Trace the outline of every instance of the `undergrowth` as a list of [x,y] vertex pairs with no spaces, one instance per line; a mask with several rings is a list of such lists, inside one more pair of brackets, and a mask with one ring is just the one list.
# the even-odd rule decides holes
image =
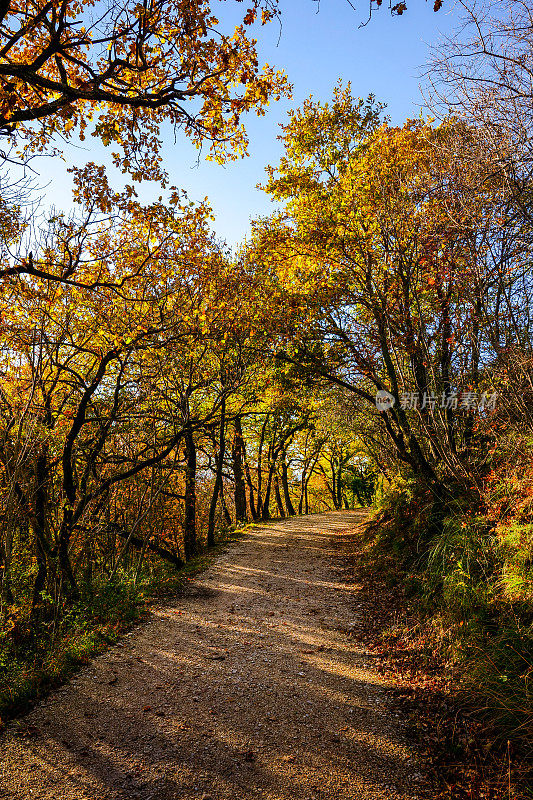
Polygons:
[[[533,526],[529,524],[497,524],[482,513],[475,513],[459,501],[447,510],[438,533],[431,533],[433,501],[413,480],[399,480],[379,498],[376,517],[367,528],[366,561],[375,571],[377,565],[389,586],[398,586],[414,614],[407,629],[393,628],[383,633],[383,647],[410,639],[418,660],[441,670],[451,696],[483,731],[485,748],[497,748],[506,753],[507,771],[511,771],[511,761],[516,762],[522,794],[513,796],[532,797],[533,775],[527,771],[533,752]],[[501,796],[512,797],[507,790]]]

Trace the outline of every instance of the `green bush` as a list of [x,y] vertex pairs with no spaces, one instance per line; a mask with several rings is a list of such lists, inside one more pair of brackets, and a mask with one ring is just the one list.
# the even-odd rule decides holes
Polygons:
[[90,598],[83,596],[77,604],[64,611],[60,618],[41,622],[37,627],[19,623],[19,613],[11,618],[17,621],[10,625],[7,617],[0,633],[0,720],[27,709],[32,702],[46,691],[68,679],[80,664],[86,663],[90,657],[101,650],[141,616],[143,609],[142,596],[129,579],[125,581],[103,586],[91,593]]
[[498,555],[502,562],[502,567],[499,585],[503,597],[512,602],[518,602],[529,606],[533,606],[533,524],[523,524],[513,523],[499,530]]
[[468,503],[459,499],[452,509],[447,509],[438,533],[430,535],[432,500],[412,480],[398,479],[378,499],[378,513],[374,522],[373,546],[375,558],[383,564],[383,554],[388,552],[392,561],[389,567],[416,605],[422,626],[446,650],[444,662],[467,705],[492,724],[496,733],[505,741],[510,740],[529,751],[533,743],[533,524],[514,524],[496,528],[486,516],[467,513]]
[[442,533],[429,542],[426,563],[427,585],[426,594],[430,594],[436,605],[440,603],[454,618],[469,619],[475,613],[485,613],[493,596],[494,548],[495,537],[486,521],[483,517],[466,518],[447,517],[444,521]]
[[512,617],[505,622],[501,621],[498,631],[471,643],[462,662],[464,669],[462,690],[466,696],[494,726],[496,732],[504,741],[508,739],[519,742],[526,747],[528,752],[533,751],[533,625],[523,625],[518,618]]

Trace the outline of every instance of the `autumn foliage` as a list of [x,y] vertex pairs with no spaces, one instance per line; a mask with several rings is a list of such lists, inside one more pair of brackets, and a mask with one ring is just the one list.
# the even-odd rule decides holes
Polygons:
[[[161,159],[162,140],[169,133],[188,136],[210,158],[222,161],[246,154],[245,117],[291,91],[285,74],[260,63],[254,33],[277,18],[276,2],[227,3],[240,17],[236,27],[216,18],[208,0],[111,4],[63,2],[5,2],[0,9],[0,129],[7,142],[0,198],[0,707],[10,711],[37,691],[34,664],[86,630],[136,617],[140,597],[171,586],[220,538],[244,523],[319,511],[377,504],[383,544],[398,560],[395,570],[431,621],[447,631],[451,669],[503,734],[523,748],[531,745],[533,491],[531,449],[533,431],[530,141],[501,98],[491,120],[489,96],[465,110],[393,125],[374,96],[359,100],[339,82],[329,103],[310,99],[291,112],[280,138],[285,150],[278,165],[268,166],[264,188],[277,203],[277,212],[254,221],[249,237],[235,253],[215,236],[209,202],[192,203],[183,189],[171,186]],[[98,163],[72,169],[76,214],[35,213],[9,174],[8,159],[57,154],[61,141],[90,134],[113,149],[113,161],[133,182],[116,191]],[[161,198],[141,204],[135,184],[143,178],[161,183]],[[390,10],[402,16],[407,4],[397,3]]]

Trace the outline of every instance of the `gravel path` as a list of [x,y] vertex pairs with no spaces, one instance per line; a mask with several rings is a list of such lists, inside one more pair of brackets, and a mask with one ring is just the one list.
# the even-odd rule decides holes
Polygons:
[[386,685],[372,668],[371,657],[346,634],[357,615],[357,586],[339,582],[335,567],[343,553],[343,532],[363,517],[361,512],[336,512],[281,521],[250,530],[238,543],[231,545],[191,587],[191,592],[169,605],[156,609],[148,621],[82,671],[72,682],[43,701],[26,717],[28,736],[15,735],[11,725],[0,739],[0,797],[21,800],[40,798],[44,800],[208,800],[413,800],[420,796],[416,761],[397,719],[383,707]]

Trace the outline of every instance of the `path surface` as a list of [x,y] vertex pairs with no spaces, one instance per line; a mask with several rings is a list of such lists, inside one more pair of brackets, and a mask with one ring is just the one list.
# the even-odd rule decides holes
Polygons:
[[75,680],[38,705],[26,718],[31,737],[14,736],[12,726],[0,739],[0,797],[21,800],[151,800],[373,800],[413,800],[418,797],[416,763],[397,718],[383,708],[385,685],[371,666],[372,659],[345,633],[357,614],[356,586],[340,583],[334,566],[342,556],[343,532],[362,518],[359,512],[338,512],[283,521],[253,530],[222,554],[192,587],[190,593],[169,606],[155,610],[149,621],[82,671]]

